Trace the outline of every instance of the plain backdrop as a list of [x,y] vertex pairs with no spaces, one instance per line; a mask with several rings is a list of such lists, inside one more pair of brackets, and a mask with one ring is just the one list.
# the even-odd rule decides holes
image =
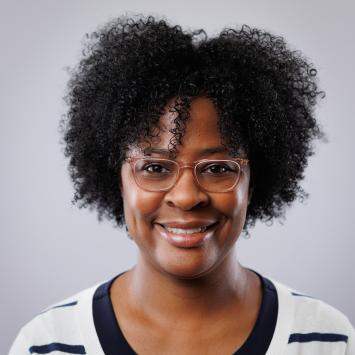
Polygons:
[[136,258],[136,248],[122,230],[114,229],[109,222],[98,223],[95,213],[78,209],[71,204],[73,190],[67,171],[67,164],[59,142],[58,123],[66,108],[62,99],[68,77],[65,67],[75,65],[80,57],[83,36],[111,18],[128,12],[161,15],[186,29],[205,28],[210,35],[216,34],[224,27],[245,23],[284,36],[292,48],[301,50],[318,68],[321,87],[328,94],[317,110],[319,120],[328,137],[329,143],[316,142],[315,156],[310,159],[303,186],[311,195],[305,203],[296,202],[288,211],[283,225],[277,222],[270,226],[259,224],[251,231],[251,238],[238,240],[239,258],[243,264],[292,287],[326,301],[347,314],[351,321],[355,323],[354,238],[354,123],[354,61],[355,7],[352,1],[300,0],[296,1],[274,0],[165,1],[161,0],[131,0],[109,1],[60,0],[1,1],[0,14],[0,145],[1,172],[0,197],[1,239],[0,258],[1,281],[0,304],[0,354],[6,354],[20,327],[49,305],[83,289],[105,280],[134,265]]

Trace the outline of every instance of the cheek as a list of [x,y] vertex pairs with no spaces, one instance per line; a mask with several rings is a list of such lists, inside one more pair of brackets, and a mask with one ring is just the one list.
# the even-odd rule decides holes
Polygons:
[[225,197],[219,201],[220,209],[227,218],[236,223],[244,222],[245,217],[246,213],[247,203],[247,195],[243,193],[239,192],[235,192],[226,197]]
[[146,220],[153,216],[155,211],[157,210],[160,205],[161,200],[156,194],[140,190],[137,188],[133,188],[126,192],[123,193],[123,201],[124,207],[125,217],[131,219],[141,219]]
[[121,191],[123,200],[125,220],[130,232],[133,237],[140,231],[145,228],[150,227],[156,213],[159,208],[162,199],[160,193],[155,193],[144,191],[137,186],[129,171],[122,169],[121,179],[122,179]]
[[221,194],[216,201],[216,207],[224,216],[226,220],[225,229],[226,234],[225,237],[235,239],[239,236],[244,226],[245,222],[246,215],[248,203],[248,186],[247,181],[239,186],[236,190],[229,193]]

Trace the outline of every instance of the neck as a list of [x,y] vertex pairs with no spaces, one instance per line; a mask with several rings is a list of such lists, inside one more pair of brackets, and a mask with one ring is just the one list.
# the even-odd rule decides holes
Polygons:
[[215,269],[201,276],[192,279],[180,278],[161,271],[150,265],[140,256],[137,264],[130,272],[128,286],[129,284],[128,294],[133,307],[148,315],[151,314],[158,315],[163,319],[173,319],[172,314],[182,316],[186,319],[200,319],[208,314],[212,315],[220,313],[220,311],[228,309],[228,305],[242,304],[251,282],[248,271],[240,265],[232,251]]

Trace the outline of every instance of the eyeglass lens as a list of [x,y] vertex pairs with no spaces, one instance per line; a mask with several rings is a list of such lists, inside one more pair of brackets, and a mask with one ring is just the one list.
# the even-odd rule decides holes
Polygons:
[[[171,160],[149,159],[145,158],[136,160],[134,172],[137,183],[144,189],[152,191],[166,190],[172,188],[178,178],[179,170],[179,164]],[[195,169],[195,175],[200,186],[208,191],[215,192],[225,191],[234,187],[238,183],[240,172],[240,167],[238,163],[230,160],[209,160],[197,163]]]

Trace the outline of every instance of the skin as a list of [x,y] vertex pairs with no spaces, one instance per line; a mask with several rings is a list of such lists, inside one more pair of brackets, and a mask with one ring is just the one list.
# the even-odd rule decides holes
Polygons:
[[[244,343],[255,324],[261,302],[261,285],[257,276],[240,265],[236,256],[236,242],[241,233],[245,220],[250,188],[250,170],[248,165],[243,167],[239,183],[233,191],[221,193],[212,193],[204,191],[196,184],[191,169],[184,169],[175,186],[167,192],[149,192],[142,189],[136,184],[129,163],[124,163],[121,170],[121,191],[124,203],[125,219],[130,235],[138,246],[139,254],[136,266],[114,281],[111,290],[111,298],[115,314],[123,333],[133,349],[140,354],[231,354]],[[232,158],[226,151],[202,155],[202,149],[224,146],[218,130],[218,114],[213,104],[208,98],[195,98],[191,105],[190,116],[181,145],[177,147],[177,153],[175,160],[187,163],[206,158],[215,159],[225,159]],[[218,222],[211,236],[200,246],[192,248],[182,248],[172,245],[162,237],[156,223],[170,221],[189,221],[197,219],[210,220]],[[151,142],[151,147],[167,149],[172,135],[169,131],[173,126],[174,113],[167,109],[160,122],[161,129],[159,141]],[[142,156],[137,148],[131,149],[128,156]],[[152,156],[168,158],[155,152]],[[241,157],[246,158],[245,154],[241,150]]]

